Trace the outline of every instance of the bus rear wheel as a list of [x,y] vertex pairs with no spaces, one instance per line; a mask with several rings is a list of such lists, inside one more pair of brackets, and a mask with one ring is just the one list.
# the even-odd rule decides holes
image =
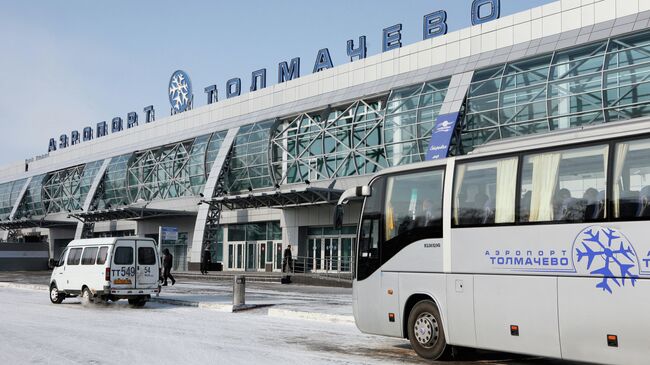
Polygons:
[[408,335],[411,345],[418,355],[426,359],[434,360],[446,358],[449,358],[451,353],[451,346],[447,345],[440,315],[437,307],[431,300],[424,300],[417,303],[410,312],[408,319]]

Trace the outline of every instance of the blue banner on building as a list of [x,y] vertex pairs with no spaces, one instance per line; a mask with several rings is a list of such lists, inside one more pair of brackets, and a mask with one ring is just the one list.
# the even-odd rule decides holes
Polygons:
[[433,129],[426,156],[426,160],[435,160],[445,158],[447,157],[449,151],[449,147],[457,121],[459,114],[458,112],[440,115],[439,115],[436,120],[434,129]]

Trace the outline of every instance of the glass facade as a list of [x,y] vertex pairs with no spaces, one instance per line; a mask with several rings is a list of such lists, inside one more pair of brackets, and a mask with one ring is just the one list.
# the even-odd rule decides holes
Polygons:
[[299,183],[304,181],[329,180],[337,177],[372,174],[388,166],[423,161],[433,127],[445,97],[450,78],[446,78],[392,91],[388,96],[365,100],[359,100],[343,106],[305,113],[283,121],[274,129],[271,139],[271,163],[274,180],[279,184]]
[[[222,183],[228,195],[286,184],[333,180],[342,177],[374,174],[384,168],[424,161],[433,128],[448,91],[451,76],[408,86],[318,109],[261,121],[240,127],[230,153],[230,161]],[[460,140],[456,142],[456,153],[467,153],[479,145],[495,140],[602,123],[621,121],[650,116],[650,30],[628,34],[492,66],[475,71],[461,111]],[[143,201],[197,196],[202,192],[212,166],[228,131],[220,131],[166,145],[112,157],[96,193],[91,209],[108,209]],[[8,219],[14,205],[18,204],[16,219],[80,210],[102,163],[96,161],[32,177],[22,201],[16,201],[26,179],[0,184],[0,218]],[[238,240],[275,240],[280,231],[270,235],[265,222],[261,225],[231,226],[229,234]]]
[[275,181],[280,184],[332,179],[338,177],[374,173],[387,166],[385,150],[383,144],[382,126],[385,101],[379,100],[365,101],[361,100],[338,108],[331,108],[311,113],[305,113],[282,122],[275,130],[271,140],[272,166]]
[[257,241],[278,240],[282,240],[282,230],[278,221],[272,221],[270,222],[260,222],[244,224],[234,224],[228,225],[228,242],[239,241]]
[[42,174],[33,177],[27,188],[25,193],[16,212],[15,219],[24,218],[29,218],[33,216],[40,216],[45,215],[45,211],[41,196],[42,187],[46,174]]
[[383,133],[385,138],[386,154],[390,166],[394,166],[423,161],[425,157],[432,131],[449,86],[450,78],[444,79],[395,90],[391,94],[388,100],[383,128]]
[[54,213],[81,210],[87,195],[94,179],[101,166],[102,161],[96,161],[84,165],[80,165],[50,173],[46,176],[42,186],[42,193],[43,205],[46,213]]
[[96,200],[90,210],[97,209],[107,209],[121,205],[128,205],[128,200],[126,182],[126,172],[129,160],[133,154],[126,154],[112,158],[106,170],[101,183],[95,196]]
[[650,31],[610,39],[492,67],[475,72],[465,106],[466,110],[461,138],[463,152],[469,152],[476,146],[494,140],[555,130],[636,118],[649,115],[650,88]]
[[9,218],[14,205],[26,180],[27,179],[22,179],[14,181],[0,184],[0,220],[4,220]]
[[135,202],[141,199],[147,201],[198,195],[203,189],[207,176],[205,158],[210,135],[204,135],[197,138],[143,151],[136,152],[128,168],[128,189],[130,202]]
[[232,194],[250,189],[256,189],[269,187],[273,186],[269,172],[268,156],[269,140],[269,133],[274,121],[269,120],[242,126],[235,139],[231,154],[230,167],[226,179],[226,190]]

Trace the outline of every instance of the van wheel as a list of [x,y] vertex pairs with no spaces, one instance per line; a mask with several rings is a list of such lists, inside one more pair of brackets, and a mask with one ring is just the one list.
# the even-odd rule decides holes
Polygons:
[[65,295],[59,292],[57,286],[53,283],[50,287],[50,299],[52,303],[57,304],[61,304],[65,297]]
[[408,319],[408,335],[411,345],[418,355],[426,359],[435,360],[442,358],[449,358],[451,353],[451,346],[447,345],[440,315],[437,307],[431,300],[424,300],[417,303],[410,312]]
[[136,298],[132,299],[128,299],[128,301],[131,306],[138,307],[144,307],[147,301],[146,298]]
[[93,300],[91,291],[86,287],[84,287],[82,291],[81,301],[82,305],[88,305],[93,303]]

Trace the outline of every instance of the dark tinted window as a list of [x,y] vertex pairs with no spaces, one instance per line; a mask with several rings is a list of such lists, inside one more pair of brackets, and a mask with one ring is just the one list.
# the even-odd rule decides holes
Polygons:
[[138,250],[138,264],[143,265],[153,265],[156,263],[155,252],[153,248],[151,247],[139,247]]
[[382,177],[373,182],[371,186],[371,196],[366,198],[364,205],[364,209],[360,232],[357,259],[357,268],[355,272],[357,280],[364,280],[380,267],[380,248],[379,244],[381,224],[381,209],[383,200],[384,186],[385,179]]
[[108,248],[107,246],[102,246],[99,250],[96,263],[99,265],[103,265],[106,261],[107,258]]
[[95,263],[96,258],[98,249],[97,247],[86,247],[83,252],[81,263],[83,265],[94,265]]
[[386,188],[385,229],[385,241],[397,243],[405,239],[411,242],[423,238],[441,238],[442,222],[442,194],[443,172],[439,170],[413,173],[387,177]]
[[67,264],[70,265],[77,265],[79,264],[82,252],[82,248],[73,248],[72,250],[71,248],[69,255],[68,254]]
[[120,265],[129,265],[133,264],[133,248],[131,247],[127,247],[121,246],[123,247],[118,247],[115,252],[114,263]]
[[387,177],[385,189],[386,195],[384,213],[384,242],[381,248],[381,264],[387,262],[401,250],[412,243],[424,239],[442,237],[442,202],[443,170],[435,170],[431,171],[421,171]]

